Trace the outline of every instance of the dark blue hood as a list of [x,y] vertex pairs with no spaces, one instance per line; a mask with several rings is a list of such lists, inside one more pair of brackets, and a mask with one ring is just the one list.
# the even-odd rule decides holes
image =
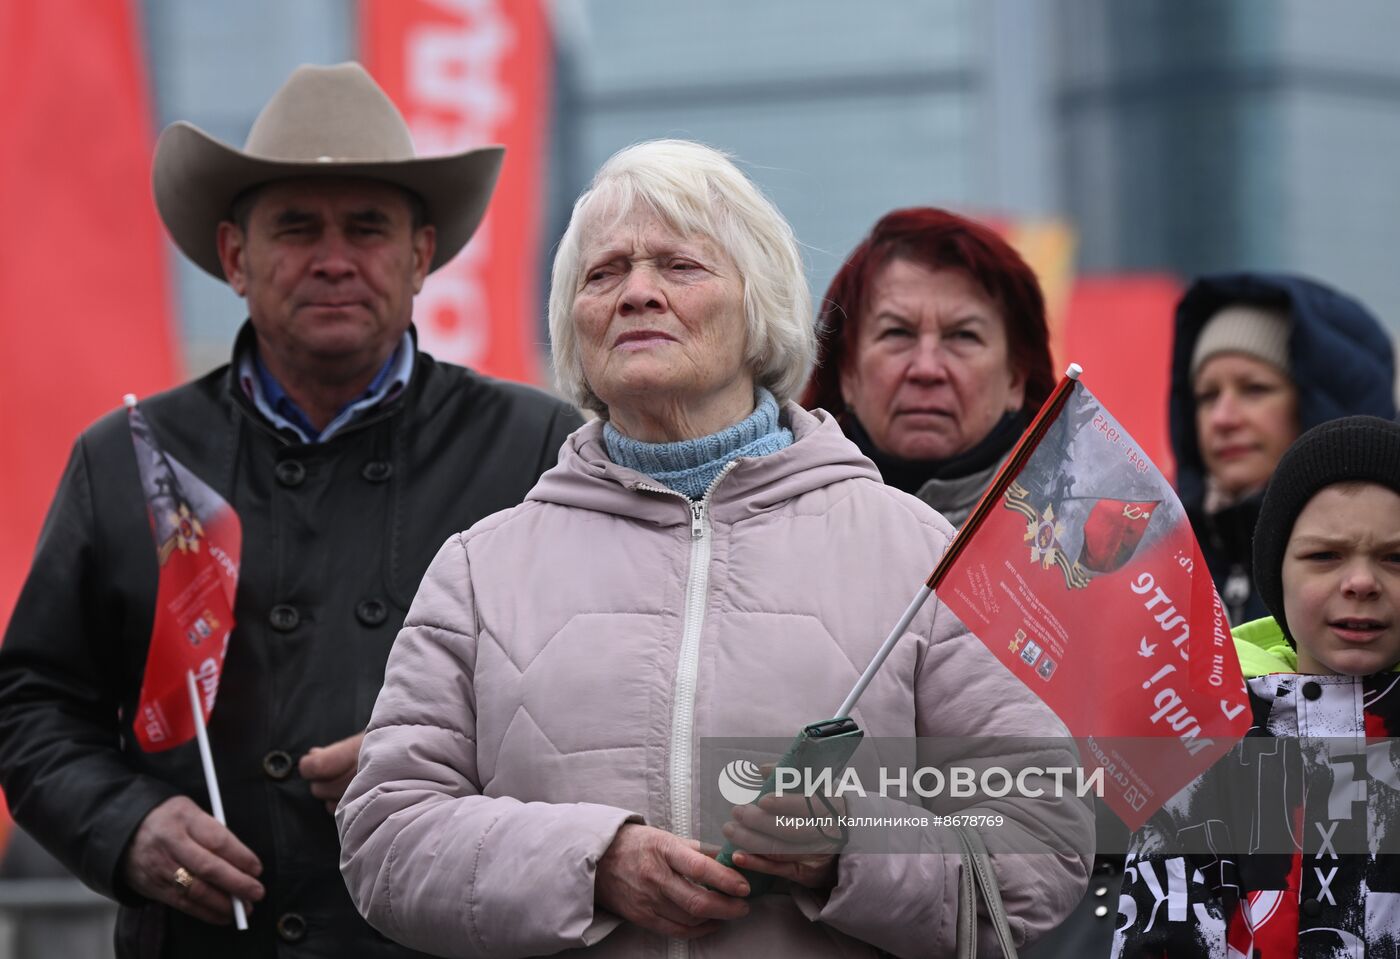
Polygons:
[[1391,338],[1374,316],[1356,300],[1320,283],[1288,274],[1236,273],[1205,276],[1194,282],[1176,309],[1169,412],[1171,439],[1177,465],[1177,491],[1188,511],[1198,509],[1204,496],[1204,466],[1198,443],[1190,366],[1194,345],[1206,321],[1227,304],[1241,302],[1285,308],[1293,319],[1288,347],[1291,376],[1299,392],[1300,431],[1347,414],[1368,414],[1388,419],[1396,419],[1394,358]]

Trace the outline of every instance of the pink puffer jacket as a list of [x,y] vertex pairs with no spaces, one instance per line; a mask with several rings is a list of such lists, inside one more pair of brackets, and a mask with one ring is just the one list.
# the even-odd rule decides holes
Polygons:
[[[827,415],[788,405],[783,413],[796,441],[778,454],[737,460],[697,505],[608,460],[597,421],[576,431],[523,505],[488,518],[445,543],[428,572],[394,647],[354,779],[338,810],[344,876],[361,911],[380,931],[411,946],[441,955],[511,957],[585,950],[589,956],[800,956],[950,956],[954,950],[960,858],[954,854],[844,854],[833,890],[761,896],[748,916],[687,945],[622,922],[594,904],[594,869],[622,823],[643,822],[687,836],[697,789],[695,751],[699,737],[788,736],[836,708],[946,546],[952,529],[932,508],[888,486]],[[868,736],[1063,735],[1063,726],[935,599],[930,599],[854,712]],[[1085,887],[1092,844],[1089,814],[1078,801],[996,800],[1008,824],[984,833],[1018,941],[1050,928],[1076,904]],[[1081,854],[1017,854],[1058,836]],[[955,851],[956,838],[932,826],[922,848]]]

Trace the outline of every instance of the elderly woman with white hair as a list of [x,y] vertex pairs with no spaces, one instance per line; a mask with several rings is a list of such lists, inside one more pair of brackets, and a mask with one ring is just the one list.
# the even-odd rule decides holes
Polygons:
[[[579,949],[597,956],[776,956],[951,955],[955,947],[960,860],[952,833],[932,826],[914,854],[740,852],[735,865],[782,878],[777,894],[754,895],[744,874],[722,865],[693,838],[697,798],[716,784],[698,779],[700,738],[790,735],[841,700],[952,536],[950,525],[919,500],[886,486],[830,416],[794,405],[816,350],[810,304],[793,232],[777,211],[723,154],[695,143],[658,140],[612,156],[577,203],[555,260],[549,314],[560,388],[600,417],[574,433],[526,501],[448,540],[431,566],[394,648],[353,781],[338,811],[344,876],[362,913],[386,935],[433,954],[522,957]],[[931,602],[917,618],[853,714],[870,736],[1042,735],[1058,726],[1045,708],[946,610]],[[1078,803],[1007,803],[1004,829],[986,837],[1018,940],[1052,926],[1078,899],[1087,875],[1083,854],[1049,851],[1047,835],[1085,834],[1087,815]],[[724,832],[743,850],[769,829],[756,807],[739,807]]]

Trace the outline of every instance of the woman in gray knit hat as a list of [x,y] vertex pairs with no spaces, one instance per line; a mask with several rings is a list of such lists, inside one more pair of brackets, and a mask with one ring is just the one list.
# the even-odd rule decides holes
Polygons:
[[1314,281],[1290,275],[1232,274],[1203,277],[1195,282],[1177,307],[1170,408],[1172,441],[1177,463],[1177,486],[1230,619],[1235,625],[1268,614],[1252,585],[1252,539],[1263,491],[1285,450],[1305,429],[1350,414],[1367,414],[1393,420],[1395,371],[1391,339],[1368,310],[1351,298]]

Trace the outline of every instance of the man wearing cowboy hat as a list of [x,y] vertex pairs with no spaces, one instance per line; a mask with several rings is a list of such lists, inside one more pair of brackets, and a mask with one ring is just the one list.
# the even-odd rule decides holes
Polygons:
[[[482,218],[501,162],[500,147],[417,159],[401,115],[358,64],[298,69],[259,115],[241,151],[180,122],[163,131],[152,176],[160,214],[180,250],[247,300],[248,316],[228,366],[140,404],[162,448],[231,503],[243,523],[243,555],[232,638],[209,730],[229,827],[212,819],[195,744],[150,754],[136,749],[131,728],[153,622],[158,571],[126,416],[111,413],[80,436],[44,528],[31,571],[0,649],[0,778],[17,820],[89,885],[121,901],[117,949],[122,956],[401,956],[411,954],[370,929],[357,914],[340,879],[333,808],[355,768],[359,740],[380,686],[388,649],[429,561],[446,537],[522,499],[580,419],[574,410],[528,387],[494,382],[416,351],[411,302],[427,274],[461,250]],[[248,932],[229,927],[231,895],[253,904]]]

